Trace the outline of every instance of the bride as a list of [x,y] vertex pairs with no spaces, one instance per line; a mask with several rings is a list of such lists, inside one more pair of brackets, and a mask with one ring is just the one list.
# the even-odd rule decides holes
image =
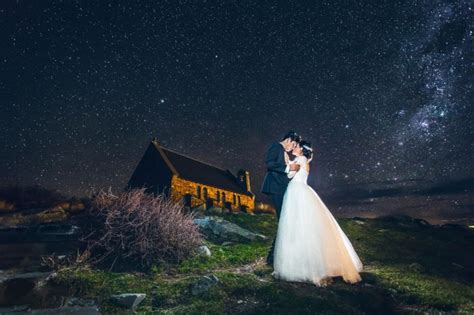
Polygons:
[[293,153],[297,157],[291,162],[286,152],[285,159],[287,164],[296,163],[301,165],[300,170],[290,172],[287,176],[291,179],[284,196],[275,244],[274,255],[274,277],[282,280],[313,283],[318,286],[325,286],[330,281],[330,277],[341,276],[345,282],[354,283],[361,281],[360,272],[363,266],[351,243],[319,196],[307,183],[308,172],[313,152],[309,142],[302,141],[294,148]]

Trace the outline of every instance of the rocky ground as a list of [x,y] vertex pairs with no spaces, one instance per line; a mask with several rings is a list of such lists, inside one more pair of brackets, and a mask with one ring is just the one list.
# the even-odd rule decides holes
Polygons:
[[276,229],[275,217],[269,215],[221,214],[202,218],[197,221],[206,235],[206,243],[199,250],[199,255],[187,260],[176,266],[155,266],[150,273],[130,272],[114,272],[87,267],[73,268],[61,263],[71,257],[66,255],[55,255],[56,271],[44,266],[31,270],[7,268],[0,272],[0,313],[25,314],[42,314],[53,311],[66,313],[81,311],[90,314],[96,313],[109,314],[155,313],[160,314],[283,314],[346,313],[379,314],[402,313],[474,313],[474,232],[461,226],[451,225],[440,226],[403,216],[395,216],[374,219],[352,218],[337,219],[364,263],[363,281],[353,285],[344,283],[340,278],[335,278],[327,287],[316,287],[310,284],[283,282],[275,280],[271,275],[272,269],[263,263]]

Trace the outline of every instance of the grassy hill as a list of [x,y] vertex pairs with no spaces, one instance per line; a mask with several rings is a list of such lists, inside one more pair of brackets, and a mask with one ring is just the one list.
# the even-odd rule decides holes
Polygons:
[[[109,301],[110,294],[131,292],[148,294],[136,310],[140,313],[175,314],[273,314],[356,313],[377,314],[434,312],[439,311],[468,314],[474,312],[474,231],[454,226],[440,227],[425,224],[407,217],[389,217],[373,219],[337,219],[350,239],[364,264],[363,281],[354,285],[347,284],[337,277],[329,286],[321,288],[309,284],[275,281],[271,275],[272,269],[263,263],[271,242],[225,245],[207,244],[212,253],[211,257],[201,256],[185,261],[177,266],[156,266],[151,274],[110,272],[90,269],[65,269],[59,272],[55,280],[58,286],[66,286],[71,294],[97,300],[104,313],[125,314],[133,312],[114,307]],[[266,215],[226,214],[225,218],[253,231],[272,236],[276,233],[276,222],[274,216]],[[189,287],[201,277],[212,273],[219,278],[218,284],[199,294],[192,294]]]

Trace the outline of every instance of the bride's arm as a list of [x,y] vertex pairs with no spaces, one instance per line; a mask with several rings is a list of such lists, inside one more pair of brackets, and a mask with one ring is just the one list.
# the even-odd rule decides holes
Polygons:
[[[287,166],[288,165],[292,164],[297,163],[296,159],[293,160],[289,160],[289,157],[287,153],[285,151],[285,161],[287,162]],[[289,171],[287,175],[288,178],[293,178],[297,172],[298,171]]]

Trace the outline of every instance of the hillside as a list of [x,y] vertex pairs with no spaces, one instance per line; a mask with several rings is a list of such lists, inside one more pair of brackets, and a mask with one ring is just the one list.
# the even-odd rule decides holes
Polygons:
[[[416,313],[442,311],[468,314],[474,312],[474,234],[472,230],[453,225],[437,226],[429,225],[424,221],[401,216],[372,219],[353,218],[338,220],[364,262],[363,282],[350,286],[337,277],[329,286],[321,288],[308,284],[280,282],[271,277],[271,269],[264,264],[263,260],[270,245],[269,241],[244,244],[219,245],[207,242],[212,256],[201,256],[186,261],[177,266],[158,266],[149,274],[133,272],[113,272],[89,269],[64,269],[58,272],[53,282],[57,292],[95,300],[103,313],[133,313],[110,304],[109,295],[128,292],[146,293],[147,297],[137,308],[138,313],[205,314],[231,314],[342,313],[388,314],[393,313]],[[274,235],[276,226],[274,217],[269,215],[225,214],[225,218],[241,226],[268,236]],[[215,275],[218,279],[214,283],[208,279],[204,275]],[[49,301],[58,300],[50,296]]]

